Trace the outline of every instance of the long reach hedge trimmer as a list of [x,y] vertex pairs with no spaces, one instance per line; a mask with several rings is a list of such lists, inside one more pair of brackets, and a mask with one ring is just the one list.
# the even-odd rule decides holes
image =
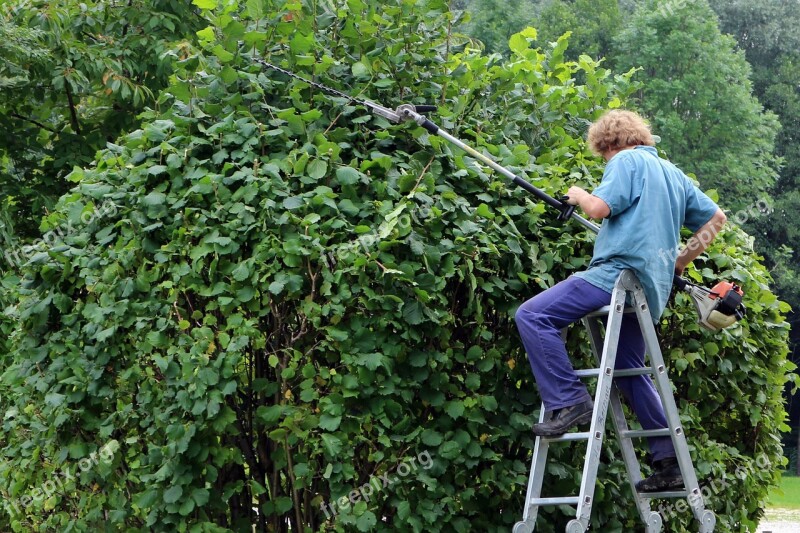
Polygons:
[[[315,87],[325,93],[343,98],[355,104],[364,106],[373,113],[395,123],[413,121],[425,129],[431,134],[441,137],[504,176],[543,202],[559,211],[558,220],[566,221],[571,218],[595,233],[600,232],[600,227],[575,212],[576,206],[566,203],[566,196],[556,199],[442,129],[426,117],[423,113],[436,111],[436,106],[424,105],[402,104],[394,110],[365,99],[358,99],[322,84],[309,80],[290,71],[269,63],[259,58],[253,58],[257,63]],[[716,331],[728,327],[744,317],[745,310],[742,300],[743,292],[739,286],[730,282],[721,282],[709,289],[694,284],[676,274],[673,281],[677,289],[686,293],[691,297],[698,314],[698,323],[709,330]]]

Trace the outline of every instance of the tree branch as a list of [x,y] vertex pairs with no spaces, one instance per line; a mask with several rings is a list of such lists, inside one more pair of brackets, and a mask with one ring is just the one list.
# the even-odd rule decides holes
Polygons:
[[65,80],[65,88],[70,110],[71,123],[74,131],[77,135],[81,133],[80,125],[78,119],[72,94],[69,82]]
[[[127,34],[129,29],[130,23],[126,21],[126,23],[123,27],[122,34],[123,39]],[[132,5],[133,0],[129,0],[127,6],[129,9]]]
[[302,528],[303,523],[299,495],[297,488],[297,483],[294,471],[293,463],[291,454],[292,450],[288,444],[288,439],[284,437],[283,442],[286,453],[289,480],[291,485],[292,497],[294,503],[295,511],[298,528]]
[[57,133],[57,131],[36,120],[19,114],[13,111],[10,115],[15,118],[29,122],[45,130],[53,133]]

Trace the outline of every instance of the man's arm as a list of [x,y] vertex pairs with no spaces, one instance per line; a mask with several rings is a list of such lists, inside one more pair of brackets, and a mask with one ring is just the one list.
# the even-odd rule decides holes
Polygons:
[[711,219],[696,232],[679,254],[676,260],[675,269],[678,274],[682,274],[687,265],[707,249],[707,248],[727,221],[727,217],[721,209],[718,209]]
[[582,188],[577,186],[571,186],[567,193],[568,199],[565,201],[570,204],[579,206],[589,218],[599,219],[606,218],[610,213],[610,209],[606,202],[600,198],[592,195]]

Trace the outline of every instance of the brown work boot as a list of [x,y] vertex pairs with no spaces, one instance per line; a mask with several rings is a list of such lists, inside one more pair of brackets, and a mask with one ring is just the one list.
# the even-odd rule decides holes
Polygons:
[[677,461],[676,457],[668,457],[661,460],[653,461],[652,465],[653,469],[653,474],[637,483],[636,488],[637,492],[644,493],[666,491],[682,489],[684,485],[680,468]]
[[593,410],[593,403],[591,399],[585,402],[556,410],[550,420],[540,423],[535,424],[533,427],[534,434],[541,437],[553,437],[561,435],[577,425],[589,423],[591,421]]

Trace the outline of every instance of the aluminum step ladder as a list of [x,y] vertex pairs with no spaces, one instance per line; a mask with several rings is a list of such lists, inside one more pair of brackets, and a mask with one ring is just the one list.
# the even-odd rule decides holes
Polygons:
[[[589,431],[568,433],[558,437],[536,437],[522,521],[513,526],[513,533],[529,533],[534,531],[539,508],[543,506],[568,505],[577,506],[576,518],[569,521],[565,529],[566,533],[582,533],[588,530],[608,408],[610,403],[613,424],[626,467],[631,489],[643,524],[647,533],[662,532],[663,521],[661,515],[651,509],[650,501],[659,498],[686,498],[702,533],[713,532],[717,521],[712,511],[706,510],[691,459],[654,327],[642,287],[635,275],[630,270],[624,270],[616,281],[610,304],[589,314],[582,320],[589,332],[593,352],[600,368],[577,371],[581,378],[597,377],[598,381],[594,399],[594,410]],[[684,482],[684,490],[653,493],[637,493],[635,486],[642,478],[640,465],[636,456],[632,438],[671,436]],[[646,374],[653,376],[666,416],[669,428],[652,430],[632,430],[628,427],[617,388],[612,386],[613,378]],[[579,495],[570,497],[542,497],[541,493],[550,443],[588,441]],[[623,313],[635,312],[643,334],[650,366],[636,369],[614,370]],[[599,321],[608,316],[604,341],[601,334]],[[552,415],[542,407],[539,421],[543,422]],[[626,299],[635,305],[626,308]]]

